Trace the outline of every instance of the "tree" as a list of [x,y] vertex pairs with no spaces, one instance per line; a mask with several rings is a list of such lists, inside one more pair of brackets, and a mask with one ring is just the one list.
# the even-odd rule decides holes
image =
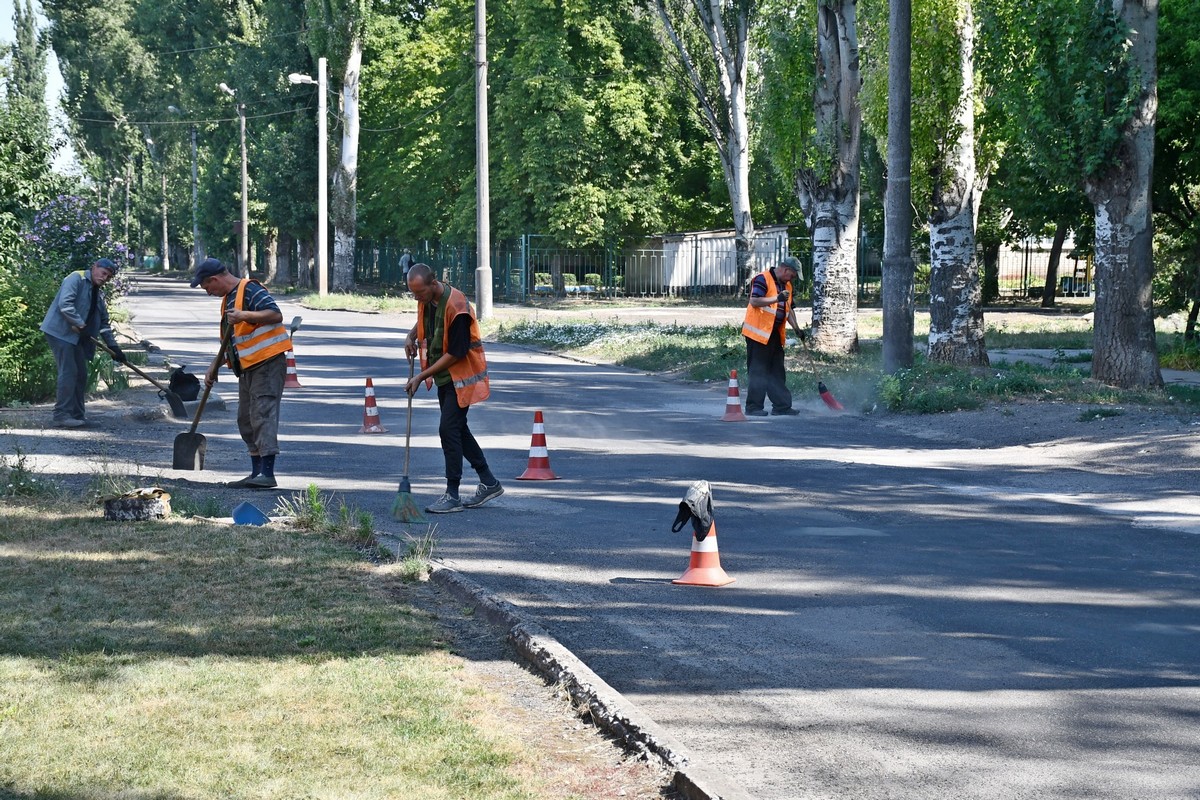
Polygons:
[[859,100],[860,75],[855,0],[822,0],[815,4],[815,48],[812,15],[790,15],[786,7],[766,11],[770,33],[764,52],[763,104],[773,161],[788,174],[812,236],[812,293],[813,347],[824,352],[847,353],[857,349],[857,277],[862,113]]
[[1151,185],[1157,93],[1156,53],[1158,0],[1100,3],[1083,0],[1054,0],[1034,7],[1019,0],[993,0],[989,14],[990,40],[1001,48],[998,66],[1009,78],[996,93],[1011,118],[1023,120],[1023,143],[1052,176],[1066,173],[1081,186],[1094,207],[1096,295],[1092,377],[1123,388],[1161,386],[1153,317]]
[[25,99],[33,112],[33,123],[48,131],[49,125],[45,102],[47,82],[46,72],[48,45],[46,38],[37,28],[37,20],[31,0],[15,0],[13,23],[15,39],[11,47],[10,72],[7,83],[8,94],[10,102],[18,98]]
[[[679,58],[679,67],[685,83],[697,101],[701,119],[717,147],[731,203],[740,279],[748,279],[754,239],[754,229],[749,192],[750,137],[746,101],[751,27],[756,19],[757,0],[691,0],[690,12],[685,0],[653,0],[653,8],[658,13],[666,36]],[[693,54],[702,47],[708,50],[709,59],[702,61]]]

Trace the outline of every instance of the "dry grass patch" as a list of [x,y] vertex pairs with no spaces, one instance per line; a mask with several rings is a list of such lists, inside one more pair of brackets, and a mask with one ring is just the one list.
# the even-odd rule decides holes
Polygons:
[[432,615],[395,599],[406,591],[394,569],[372,567],[353,548],[322,535],[262,527],[226,527],[197,522],[115,523],[101,521],[95,511],[23,505],[0,502],[0,753],[0,798],[67,797],[77,800],[96,798],[553,798],[567,796],[539,777],[538,758],[520,739],[529,733],[498,723],[491,694],[465,678],[461,660],[449,654]]

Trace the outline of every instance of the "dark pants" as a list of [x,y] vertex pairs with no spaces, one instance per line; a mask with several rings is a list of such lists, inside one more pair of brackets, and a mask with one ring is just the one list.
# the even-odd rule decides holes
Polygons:
[[239,378],[238,429],[252,456],[270,456],[279,454],[278,439],[279,414],[283,388],[286,378],[286,354],[281,353],[243,373]]
[[770,338],[768,344],[762,344],[747,337],[747,370],[749,377],[749,384],[746,401],[746,412],[764,409],[764,398],[769,397],[772,404],[772,411],[777,412],[792,408],[792,396],[786,384],[786,377],[783,346],[776,331]]
[[489,472],[487,461],[481,448],[468,427],[467,418],[469,407],[463,408],[458,405],[457,396],[452,383],[437,386],[439,403],[441,411],[439,433],[445,461],[445,471],[448,488],[456,490],[461,482],[464,458],[479,475],[482,481]]
[[53,412],[53,422],[60,423],[70,419],[85,420],[84,400],[87,387],[88,369],[91,354],[85,345],[70,342],[45,333],[46,338],[55,358],[57,369],[56,400]]

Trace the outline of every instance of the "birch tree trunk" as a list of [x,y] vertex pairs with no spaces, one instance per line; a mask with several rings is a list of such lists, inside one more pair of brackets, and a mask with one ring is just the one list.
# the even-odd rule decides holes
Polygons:
[[653,5],[676,52],[689,89],[697,100],[701,118],[717,146],[730,199],[733,219],[739,285],[744,285],[751,276],[755,233],[749,193],[749,134],[746,95],[749,54],[749,31],[756,9],[755,0],[735,0],[729,3],[718,0],[691,0],[699,27],[707,39],[716,75],[716,85],[705,79],[704,71],[692,55],[679,31],[687,19],[671,19],[666,0],[653,0]]
[[985,365],[989,363],[985,345],[979,265],[975,257],[975,230],[982,184],[976,173],[974,120],[975,94],[973,62],[974,56],[974,23],[970,0],[964,0],[957,38],[961,87],[953,115],[958,135],[948,151],[938,180],[933,186],[932,207],[929,219],[931,255],[929,361],[960,365]]
[[278,259],[278,247],[279,241],[278,230],[274,228],[267,228],[264,232],[263,238],[264,248],[264,274],[263,283],[267,285],[274,285],[277,279]]
[[1126,126],[1116,165],[1100,175],[1085,182],[1085,191],[1095,207],[1095,300],[1092,377],[1100,381],[1124,388],[1163,386],[1156,344],[1152,298],[1152,242],[1151,193],[1157,89],[1156,55],[1158,0],[1112,0],[1114,10],[1130,30],[1130,58],[1144,84],[1132,118]]
[[342,99],[343,130],[339,163],[334,173],[330,201],[330,215],[334,229],[334,255],[331,280],[331,291],[350,292],[354,287],[354,261],[356,234],[356,189],[359,129],[359,82],[363,47],[361,35],[355,35],[350,44],[343,78]]
[[816,163],[834,167],[800,169],[795,176],[797,197],[812,232],[813,248],[812,342],[814,349],[829,353],[846,354],[857,350],[857,260],[860,199],[860,157],[861,123],[859,54],[857,40],[855,0],[838,0],[817,5],[817,74],[814,94]]
[[312,267],[313,239],[304,238],[299,241],[296,271],[296,288],[307,290],[313,288]]
[[1040,306],[1044,308],[1054,308],[1056,304],[1056,298],[1058,290],[1058,275],[1062,251],[1069,225],[1061,220],[1056,223],[1055,233],[1049,255],[1047,269]]

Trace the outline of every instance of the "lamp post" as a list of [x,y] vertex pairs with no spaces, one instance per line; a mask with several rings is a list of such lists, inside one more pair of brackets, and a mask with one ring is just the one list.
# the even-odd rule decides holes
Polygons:
[[303,84],[316,85],[318,93],[318,145],[317,229],[316,234],[318,294],[325,297],[328,293],[328,247],[327,243],[328,223],[327,177],[328,167],[327,129],[328,125],[326,89],[327,77],[327,59],[322,57],[318,59],[318,77],[315,81],[311,76],[299,73],[288,74],[288,82],[294,85]]
[[[241,213],[239,251],[239,276],[248,275],[248,181],[246,135],[245,104],[238,101],[237,105],[240,127],[241,167]],[[223,82],[218,85],[221,91],[236,99],[236,91]]]
[[[198,224],[198,170],[197,127],[193,122],[190,126],[191,144],[191,169],[193,248],[193,270],[203,259],[203,248],[200,238]],[[173,104],[167,107],[171,113],[182,116],[184,112]]]
[[165,148],[160,160],[155,149],[155,143],[147,133],[144,140],[152,159],[159,166],[161,178],[161,212],[162,234],[161,267],[163,272],[167,272],[170,268],[169,261],[168,219],[167,194],[166,159]]

